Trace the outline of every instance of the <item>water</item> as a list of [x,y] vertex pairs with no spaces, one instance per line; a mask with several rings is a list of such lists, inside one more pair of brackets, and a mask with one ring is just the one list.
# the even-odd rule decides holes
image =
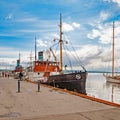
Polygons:
[[120,104],[120,84],[110,83],[106,82],[106,80],[102,73],[89,73],[88,76],[86,86],[87,95],[97,98],[98,98],[112,102],[119,104]]

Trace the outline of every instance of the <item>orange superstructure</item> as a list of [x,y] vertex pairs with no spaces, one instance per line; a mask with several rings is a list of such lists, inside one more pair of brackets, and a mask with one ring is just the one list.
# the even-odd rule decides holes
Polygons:
[[55,62],[45,61],[35,61],[34,64],[34,69],[33,67],[34,72],[59,72],[60,71],[59,66],[59,62]]
[[12,72],[22,72],[23,71],[23,67],[21,66],[19,67],[18,67]]

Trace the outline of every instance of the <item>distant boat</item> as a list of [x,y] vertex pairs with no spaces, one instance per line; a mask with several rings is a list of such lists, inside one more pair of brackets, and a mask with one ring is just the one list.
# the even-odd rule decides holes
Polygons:
[[111,74],[102,74],[106,77],[106,81],[109,82],[116,83],[120,83],[120,75],[115,75],[115,70],[114,61],[115,63],[114,57],[115,59],[114,54],[114,34],[115,22],[113,22],[113,36],[112,49],[112,69],[111,73],[113,74],[109,75]]
[[20,52],[19,54],[19,59],[17,60],[17,64],[14,70],[12,71],[14,75],[14,78],[17,79],[19,78],[19,73],[22,72],[23,72],[23,68],[20,64]]
[[[39,79],[41,83],[50,85],[61,88],[66,89],[73,91],[80,92],[78,93],[86,94],[86,84],[87,72],[85,68],[81,65],[82,66],[82,70],[67,72],[65,71],[67,70],[63,70],[63,55],[62,48],[63,43],[62,34],[63,36],[62,27],[62,18],[60,13],[60,39],[58,41],[60,49],[60,62],[57,61],[57,58],[53,50],[52,51],[52,47],[50,47],[49,51],[47,51],[48,54],[51,53],[54,59],[54,61],[50,61],[49,58],[46,60],[43,59],[44,53],[44,51],[40,51],[38,54],[39,60],[37,60],[36,51],[36,38],[35,41],[35,60],[33,64],[34,65],[29,66],[26,71],[29,80],[34,81],[38,81]],[[67,68],[67,65],[65,65],[65,68]],[[49,57],[51,56],[49,55],[48,55]],[[66,58],[67,60],[67,55]],[[78,60],[80,63],[79,59]]]

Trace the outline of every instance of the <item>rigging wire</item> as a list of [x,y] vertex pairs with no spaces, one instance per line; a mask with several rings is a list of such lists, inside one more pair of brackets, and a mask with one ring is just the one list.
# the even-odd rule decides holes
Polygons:
[[53,54],[56,54],[58,48],[59,42],[59,41],[53,45],[49,48],[50,51],[51,52],[50,48],[51,49],[53,49],[56,45],[55,51],[54,49],[55,53]]
[[56,45],[55,53],[56,53],[58,49],[59,43]]
[[[79,57],[78,57],[78,54],[76,52],[72,44],[70,41],[71,45],[72,45],[72,48],[75,54],[73,54],[72,52],[70,52],[69,48],[64,44],[64,42],[63,42],[63,48],[65,49],[65,53],[68,59],[68,60],[71,70],[73,71],[73,67],[70,58],[67,53],[66,50],[69,51],[73,57],[74,56],[74,58],[77,63],[78,64],[82,67],[82,69],[86,71],[86,69],[83,67],[82,63]],[[58,49],[59,41],[50,47],[52,48],[56,46],[55,54],[57,52]],[[76,54],[76,55],[75,54]]]
[[[71,52],[70,52],[73,57],[77,62],[78,63],[79,63],[78,60],[77,60],[75,55]],[[69,50],[67,46],[66,45],[67,50]],[[81,66],[81,65],[80,64],[80,66]]]
[[[85,67],[83,66],[81,61],[75,49],[75,50],[71,41],[68,42],[71,44],[71,46],[75,54],[74,54],[71,52],[72,55],[73,55],[79,66],[80,65],[84,71],[86,71]],[[68,35],[67,35],[68,36]],[[76,54],[76,55],[75,54]]]
[[[72,46],[72,48],[74,51],[76,55],[77,56],[74,56],[76,60],[77,62],[78,60],[79,65],[86,71],[85,67],[83,66],[81,61],[78,55],[71,42],[70,42]],[[74,54],[73,53],[73,55],[74,55]]]
[[[72,64],[71,64],[71,61],[66,51],[65,51],[65,53],[68,59],[68,62],[69,62],[71,70],[73,71]],[[65,50],[65,46],[63,42],[63,46]],[[67,48],[67,47],[66,47]],[[68,50],[68,49],[67,50]]]
[[58,42],[52,45],[51,48],[57,45],[58,43],[59,45],[59,40]]

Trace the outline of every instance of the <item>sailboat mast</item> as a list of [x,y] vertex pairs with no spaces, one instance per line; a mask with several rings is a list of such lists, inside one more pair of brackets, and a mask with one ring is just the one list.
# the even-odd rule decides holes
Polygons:
[[63,44],[62,35],[62,15],[60,13],[60,42],[59,40],[60,44],[60,71],[62,71],[62,65],[63,67],[62,58],[62,42]]
[[112,77],[114,77],[114,30],[115,24],[114,26],[115,22],[113,20],[113,36],[112,49]]

